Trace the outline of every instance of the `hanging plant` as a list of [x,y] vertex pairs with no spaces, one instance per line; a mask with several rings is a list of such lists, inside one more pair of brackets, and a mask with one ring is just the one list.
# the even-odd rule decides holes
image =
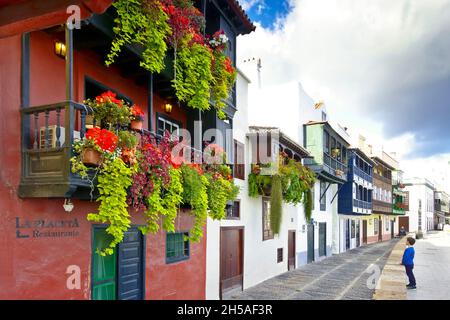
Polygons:
[[93,100],[88,99],[83,102],[93,110],[93,114],[95,119],[99,125],[110,130],[114,129],[118,126],[127,126],[130,122],[130,117],[131,113],[129,108],[124,101],[117,98],[115,93],[108,91],[98,96]]
[[224,102],[228,97],[236,80],[236,73],[229,58],[225,54],[228,40],[223,31],[216,32],[210,40],[204,36],[205,24],[204,16],[194,5],[194,1],[190,0],[117,0],[113,4],[117,11],[114,30],[116,36],[113,40],[111,50],[107,57],[106,64],[108,66],[114,62],[124,45],[131,45],[143,48],[141,66],[153,73],[160,73],[163,69],[168,46],[173,49],[174,76],[172,83],[176,95],[179,101],[186,103],[188,107],[200,110],[208,110],[211,102],[217,110],[220,118],[226,118],[223,110],[226,106]]
[[307,189],[306,194],[304,205],[305,215],[306,222],[308,223],[311,221],[312,213],[312,208],[313,202],[312,193],[311,189]]
[[236,199],[239,193],[239,187],[235,185],[231,173],[230,167],[223,165],[211,165],[207,167],[207,171],[206,176],[209,182],[208,187],[208,207],[210,211],[209,214],[214,220],[220,220],[225,218],[225,213],[227,202]]
[[236,72],[232,65],[230,58],[224,54],[228,44],[228,39],[222,29],[214,34],[212,38],[209,42],[210,45],[213,50],[213,56],[212,71],[213,79],[211,83],[211,100],[214,104],[218,112],[218,116],[221,118],[226,118],[223,110],[226,106],[224,101],[228,98],[235,83],[236,79]]
[[171,29],[168,23],[169,18],[160,0],[116,0],[113,4],[117,11],[117,18],[114,20],[115,24],[114,31],[116,35],[112,42],[111,50],[107,57],[106,63],[107,67],[113,63],[120,53],[124,45],[137,46],[143,48],[142,59],[139,65],[152,73],[160,73],[164,68],[164,59],[167,49],[166,39],[171,34]]
[[213,80],[211,68],[212,60],[212,54],[210,49],[206,46],[196,43],[189,44],[190,38],[186,38],[182,43],[176,55],[175,68],[176,71],[173,83],[178,100],[182,102],[186,102],[189,107],[200,110],[208,110],[210,107],[209,98],[210,100],[210,84]]
[[[312,206],[312,203],[308,203],[309,199],[308,198],[311,194],[311,188],[313,187],[315,180],[315,176],[314,172],[304,166],[299,162],[283,156],[279,156],[279,162],[277,174],[271,175],[261,175],[261,167],[257,165],[252,166],[252,171],[248,176],[248,191],[250,197],[257,197],[260,195],[267,195],[269,189],[271,191],[270,196],[273,197],[275,179],[280,180],[281,188],[282,200],[287,203],[294,205],[302,203],[305,205],[305,215],[307,218],[311,213],[310,209],[306,208],[308,205]],[[264,166],[269,167],[274,166],[272,164]]]
[[208,213],[208,189],[209,183],[207,178],[199,173],[198,169],[194,166],[184,164],[181,165],[181,169],[183,180],[183,202],[191,206],[192,208],[191,213],[194,217],[194,224],[190,232],[190,239],[195,242],[198,242],[203,235],[203,226],[205,225]]
[[282,188],[281,177],[277,174],[273,176],[272,183],[272,188],[270,202],[270,223],[271,229],[275,234],[279,234],[282,218],[282,199],[283,201]]
[[127,188],[131,185],[132,181],[131,177],[133,169],[126,166],[121,158],[115,158],[105,162],[98,178],[98,183],[97,187],[100,195],[97,200],[100,204],[98,209],[98,213],[91,213],[87,215],[87,220],[99,223],[107,223],[110,225],[106,228],[106,232],[111,235],[113,239],[107,248],[98,248],[99,254],[103,256],[112,254],[116,245],[122,241],[124,233],[130,228],[130,217],[127,208]]

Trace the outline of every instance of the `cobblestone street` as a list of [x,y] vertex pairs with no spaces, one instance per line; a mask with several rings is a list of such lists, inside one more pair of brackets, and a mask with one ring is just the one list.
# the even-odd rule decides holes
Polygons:
[[374,290],[367,287],[367,280],[375,272],[367,272],[369,266],[375,265],[379,267],[381,272],[392,249],[398,240],[394,239],[389,241],[369,245],[352,250],[345,253],[333,256],[322,261],[306,265],[268,280],[258,285],[238,293],[231,295],[230,299],[259,300],[267,299],[272,300],[366,300],[372,299]]

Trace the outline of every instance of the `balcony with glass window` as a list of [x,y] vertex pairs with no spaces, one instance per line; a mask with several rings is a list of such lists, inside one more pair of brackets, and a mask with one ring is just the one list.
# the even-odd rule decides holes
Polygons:
[[347,167],[348,157],[348,153],[349,143],[333,129],[331,125],[327,122],[310,122],[304,125],[304,144],[313,158],[305,159],[304,164],[316,172],[317,175],[323,179],[331,183],[343,184],[347,181],[348,165]]

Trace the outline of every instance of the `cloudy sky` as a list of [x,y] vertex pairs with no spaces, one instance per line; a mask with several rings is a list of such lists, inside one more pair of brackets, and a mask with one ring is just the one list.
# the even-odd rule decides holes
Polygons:
[[[442,184],[450,174],[450,0],[243,0],[239,0],[257,26],[257,31],[238,40],[238,65],[243,65],[243,60],[254,57],[262,59],[262,86],[299,81],[310,96],[316,101],[324,100],[330,117],[357,132],[363,133],[372,144],[384,144],[385,151],[396,152],[407,175],[427,177]],[[450,191],[450,183],[445,183],[444,187]]]

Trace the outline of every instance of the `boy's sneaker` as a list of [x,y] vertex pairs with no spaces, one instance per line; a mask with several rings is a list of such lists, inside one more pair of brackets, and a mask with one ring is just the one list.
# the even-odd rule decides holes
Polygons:
[[409,285],[408,284],[407,289],[416,289],[416,286],[414,285],[415,286],[411,285]]

